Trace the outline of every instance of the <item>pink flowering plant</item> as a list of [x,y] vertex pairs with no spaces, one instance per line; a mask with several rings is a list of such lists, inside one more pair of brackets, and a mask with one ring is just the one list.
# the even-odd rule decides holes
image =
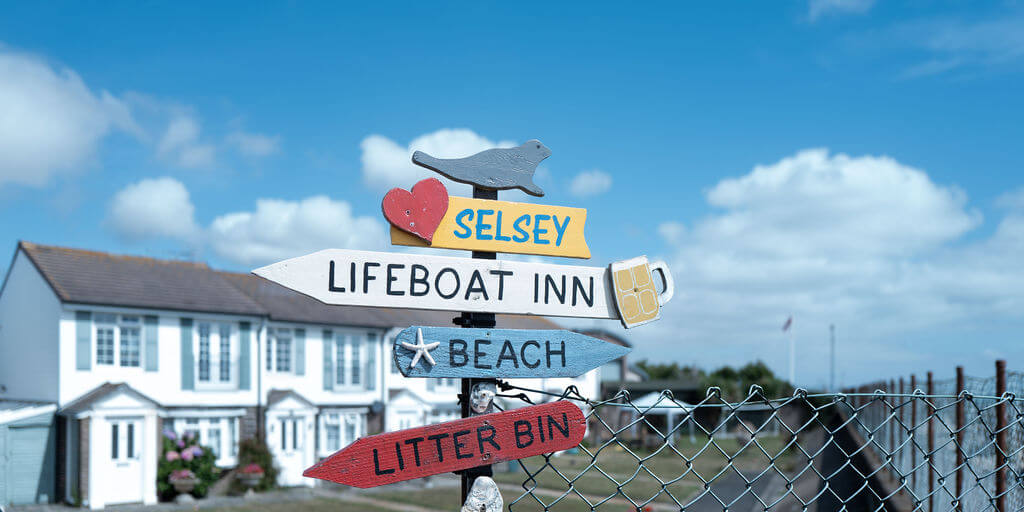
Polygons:
[[240,473],[248,475],[263,475],[264,471],[260,465],[255,463],[250,463],[239,469]]
[[191,470],[185,469],[180,469],[178,470],[174,470],[169,477],[169,480],[172,482],[182,480],[191,480],[196,478],[196,476]]
[[159,460],[158,469],[158,493],[162,500],[172,500],[177,493],[173,487],[172,480],[193,479],[199,480],[190,494],[196,497],[202,497],[206,495],[210,486],[217,480],[219,470],[215,464],[215,457],[211,449],[200,446],[197,438],[190,433],[179,435],[167,429],[162,436],[162,455]]

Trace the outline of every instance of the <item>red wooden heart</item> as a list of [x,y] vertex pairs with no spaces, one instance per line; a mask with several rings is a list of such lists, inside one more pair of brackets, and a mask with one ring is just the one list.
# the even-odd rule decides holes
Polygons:
[[399,188],[392,189],[385,196],[382,202],[382,209],[385,217],[396,227],[424,239],[428,242],[432,242],[433,235],[448,209],[449,197],[445,187],[437,178],[429,178],[416,183],[410,192]]

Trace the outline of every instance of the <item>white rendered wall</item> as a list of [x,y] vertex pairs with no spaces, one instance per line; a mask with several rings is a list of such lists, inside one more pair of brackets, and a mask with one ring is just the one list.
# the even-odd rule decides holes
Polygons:
[[[60,365],[61,379],[59,399],[62,406],[106,382],[125,383],[164,406],[203,406],[228,407],[255,406],[257,401],[258,363],[256,335],[261,322],[261,318],[226,315],[217,315],[141,309],[65,304],[60,319]],[[239,321],[250,321],[250,390],[182,390],[180,317],[193,318],[193,331],[196,322],[203,321],[232,324],[236,338]],[[113,313],[158,316],[158,372],[145,371],[145,353],[140,367],[124,367],[112,365],[97,365],[95,355],[95,332],[94,328],[90,370],[76,369],[76,323],[75,314],[79,310]],[[237,373],[238,350],[233,356]],[[194,352],[194,358],[198,359],[198,354]],[[197,381],[196,388],[202,387]],[[193,376],[199,375],[195,370]]]
[[[262,335],[260,353],[258,358],[263,376],[264,404],[271,389],[292,390],[319,406],[349,406],[368,405],[375,401],[387,402],[387,396],[383,371],[386,364],[383,358],[391,356],[389,350],[386,356],[383,347],[384,331],[377,329],[367,329],[288,323],[271,323],[268,327],[277,328],[305,329],[305,375],[295,375],[294,370],[294,339],[292,368],[291,372],[266,371],[266,329]],[[338,387],[334,385],[331,390],[325,390],[323,385],[324,371],[323,361],[325,345],[323,337],[324,329],[331,330],[334,335],[340,334],[364,335],[370,332],[377,333],[377,340],[372,346],[375,353],[377,364],[373,376],[375,386],[373,390],[365,390],[365,384],[358,387]],[[365,358],[360,362],[365,366]]]
[[51,401],[58,400],[58,323],[60,304],[55,294],[22,250],[18,249],[0,297],[0,386],[6,387],[6,392],[0,392],[0,398]]

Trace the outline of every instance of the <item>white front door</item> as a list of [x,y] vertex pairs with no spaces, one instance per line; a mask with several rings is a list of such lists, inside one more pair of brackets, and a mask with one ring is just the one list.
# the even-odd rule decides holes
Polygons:
[[142,453],[144,444],[143,427],[143,420],[140,416],[130,418],[112,418],[108,420],[108,437],[110,441],[109,462],[109,473],[102,476],[108,482],[107,487],[108,504],[143,502],[143,482]]
[[306,428],[307,417],[291,415],[277,417],[275,421],[273,438],[276,449],[275,457],[280,467],[280,472],[278,478],[278,484],[284,486],[296,486],[304,484],[302,473],[312,463],[305,458]]

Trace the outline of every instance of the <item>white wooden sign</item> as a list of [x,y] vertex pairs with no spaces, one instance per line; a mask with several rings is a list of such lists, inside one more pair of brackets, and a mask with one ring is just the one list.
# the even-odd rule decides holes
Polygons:
[[255,274],[331,305],[345,305],[594,318],[621,319],[613,295],[609,268],[546,264],[395,253],[330,249],[287,260],[254,270]]

